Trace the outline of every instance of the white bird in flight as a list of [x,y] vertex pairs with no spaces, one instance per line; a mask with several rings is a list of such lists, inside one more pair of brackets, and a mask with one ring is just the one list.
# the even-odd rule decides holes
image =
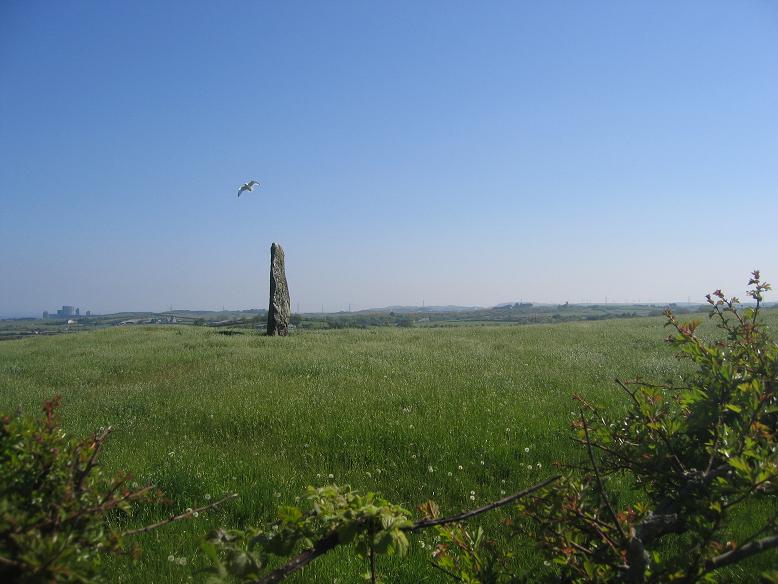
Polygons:
[[259,186],[259,182],[255,180],[252,180],[248,182],[239,187],[238,192],[238,197],[240,197],[241,193],[245,191],[252,192],[255,186]]

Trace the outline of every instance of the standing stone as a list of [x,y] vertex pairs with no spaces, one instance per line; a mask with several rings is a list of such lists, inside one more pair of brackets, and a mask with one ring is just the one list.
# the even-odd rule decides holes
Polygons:
[[267,328],[267,336],[277,335],[282,336],[287,336],[291,314],[289,293],[285,271],[285,264],[284,251],[280,245],[273,243],[271,247],[270,293]]

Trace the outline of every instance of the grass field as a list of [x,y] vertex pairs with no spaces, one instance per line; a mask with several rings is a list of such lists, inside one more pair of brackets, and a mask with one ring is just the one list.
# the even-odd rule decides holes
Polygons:
[[[625,403],[612,382],[613,377],[664,380],[684,367],[664,343],[663,318],[637,318],[552,325],[315,331],[286,338],[269,338],[248,332],[230,335],[209,328],[174,326],[119,328],[0,343],[0,410],[35,411],[46,397],[62,395],[65,429],[80,435],[109,424],[117,429],[104,456],[107,466],[132,470],[140,483],[154,482],[176,501],[177,510],[200,505],[229,490],[239,493],[239,499],[206,517],[161,529],[145,536],[143,559],[131,566],[118,559],[109,564],[110,582],[183,582],[203,560],[196,544],[211,525],[240,526],[271,518],[276,505],[291,502],[308,484],[347,483],[361,490],[375,490],[410,509],[433,497],[445,512],[455,512],[525,487],[553,473],[552,462],[577,457],[568,434],[575,392],[617,411]],[[417,543],[408,561],[380,558],[379,569],[387,582],[437,582],[441,576],[427,565],[428,555]],[[317,561],[295,582],[354,582],[366,567],[340,551]],[[138,524],[169,513],[167,508],[131,520]],[[185,567],[168,561],[170,555],[188,558]],[[767,311],[767,321],[778,325],[778,310]],[[495,525],[498,517],[489,517],[484,524]]]

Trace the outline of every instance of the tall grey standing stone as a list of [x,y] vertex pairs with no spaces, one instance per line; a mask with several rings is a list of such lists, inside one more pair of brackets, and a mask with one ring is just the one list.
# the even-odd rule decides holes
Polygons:
[[274,242],[271,246],[270,293],[267,328],[267,335],[272,336],[276,335],[287,336],[291,314],[289,293],[285,271],[285,260],[283,248]]

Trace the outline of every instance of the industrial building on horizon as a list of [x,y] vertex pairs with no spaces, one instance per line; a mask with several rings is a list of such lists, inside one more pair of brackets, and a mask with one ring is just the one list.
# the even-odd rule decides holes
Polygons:
[[[80,308],[72,306],[67,305],[63,305],[62,308],[57,310],[55,315],[50,315],[48,311],[43,311],[43,319],[47,319],[51,317],[61,318],[65,318],[80,317]],[[90,310],[85,311],[85,316],[88,317],[93,316]]]

